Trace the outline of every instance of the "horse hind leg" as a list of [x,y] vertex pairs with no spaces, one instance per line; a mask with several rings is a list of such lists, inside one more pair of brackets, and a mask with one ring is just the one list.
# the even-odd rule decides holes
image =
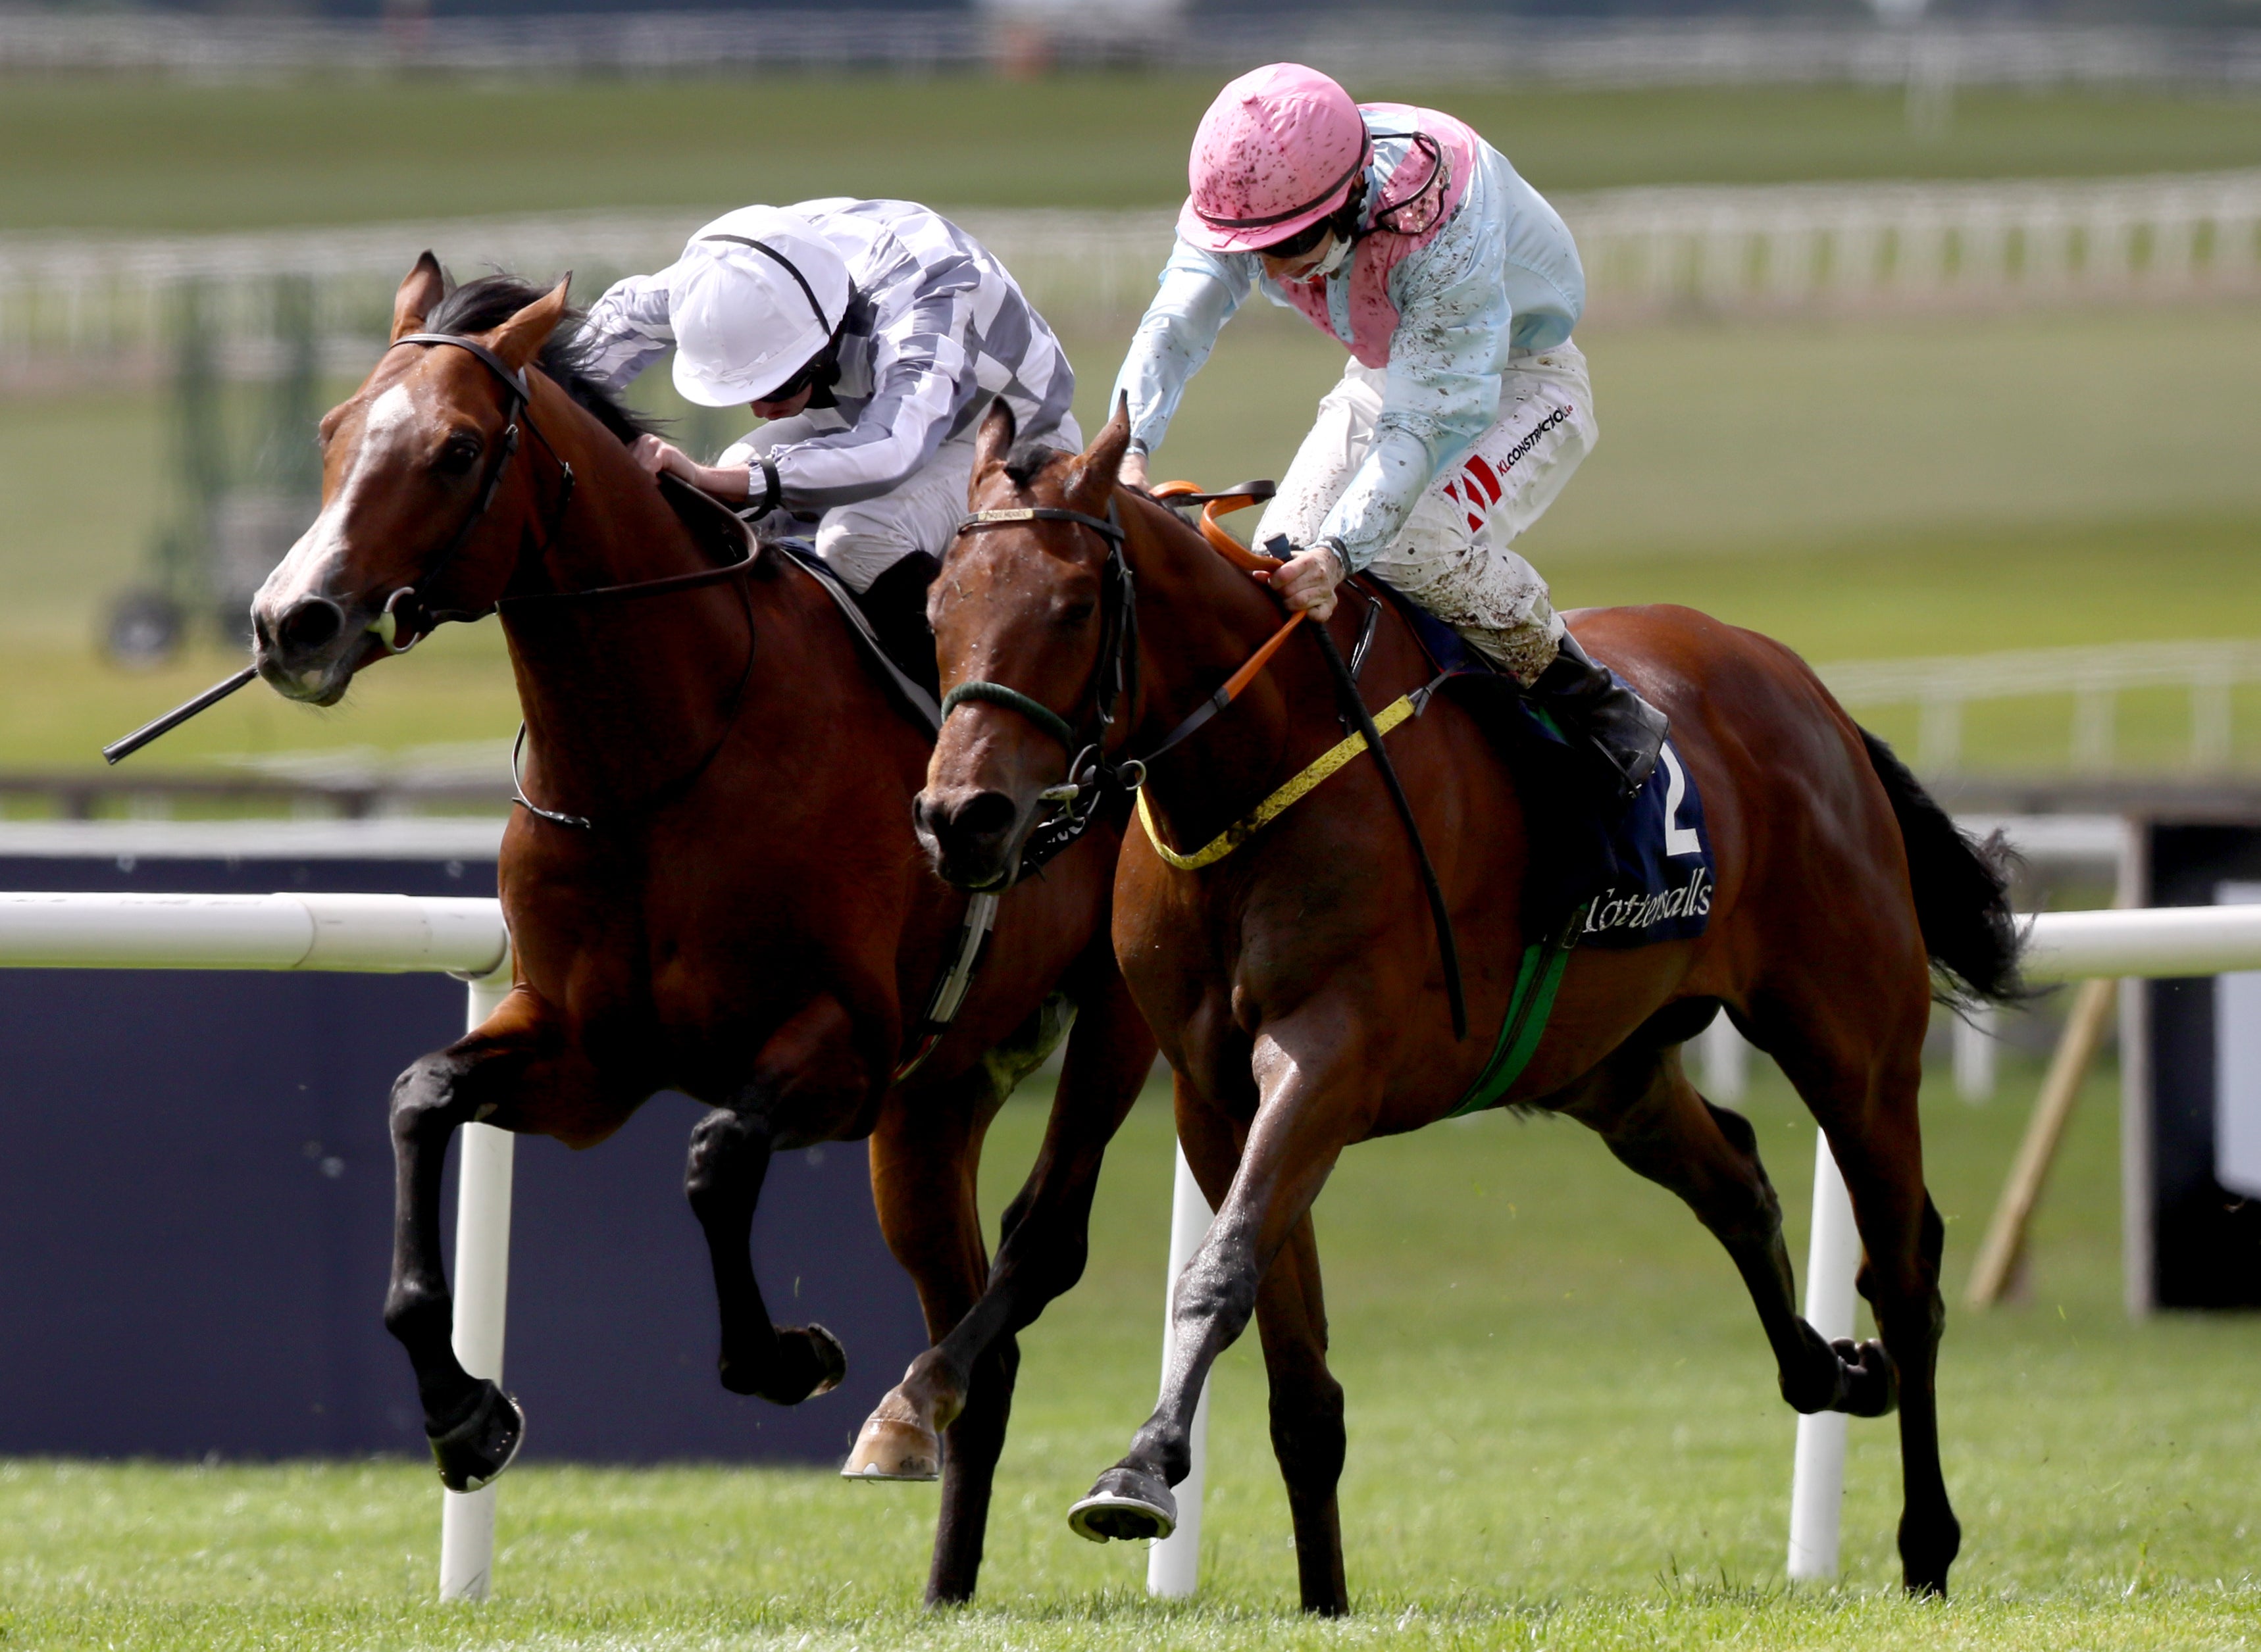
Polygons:
[[1920,1012],[1912,1010],[1906,1020],[1916,1029],[1882,1046],[1864,1059],[1831,1049],[1819,1037],[1786,1036],[1763,1040],[1821,1123],[1848,1186],[1865,1255],[1857,1285],[1874,1312],[1882,1340],[1873,1359],[1897,1395],[1905,1499],[1898,1538],[1906,1588],[1911,1594],[1945,1596],[1949,1569],[1959,1550],[1961,1532],[1948,1496],[1939,1457],[1935,1370],[1945,1312],[1939,1282],[1945,1228],[1924,1187],[1917,1097],[1920,1076]]
[[1622,1163],[1679,1196],[1727,1253],[1748,1289],[1776,1363],[1779,1389],[1786,1403],[1803,1414],[1835,1409],[1871,1416],[1891,1409],[1890,1365],[1878,1348],[1824,1339],[1796,1310],[1793,1271],[1784,1239],[1780,1202],[1758,1155],[1755,1132],[1740,1114],[1714,1105],[1698,1093],[1684,1074],[1678,1047],[1636,1036],[1605,1062],[1561,1110],[1595,1128]]

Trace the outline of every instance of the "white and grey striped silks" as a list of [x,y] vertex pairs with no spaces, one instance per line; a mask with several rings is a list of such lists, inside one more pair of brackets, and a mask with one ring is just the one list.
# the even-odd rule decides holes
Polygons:
[[[966,232],[923,206],[907,202],[830,197],[785,208],[812,224],[847,264],[854,289],[839,349],[840,375],[830,407],[813,407],[794,419],[794,440],[769,448],[786,506],[806,518],[890,494],[928,468],[951,439],[970,431],[994,396],[1004,396],[1024,437],[1050,440],[1060,433],[1072,402],[1074,375],[1057,340],[1001,264]],[[593,372],[616,390],[660,359],[675,342],[669,319],[671,267],[615,283],[589,311],[585,333]],[[703,227],[694,238],[733,232],[734,212]],[[744,464],[750,449],[743,442],[721,455],[723,465]]]

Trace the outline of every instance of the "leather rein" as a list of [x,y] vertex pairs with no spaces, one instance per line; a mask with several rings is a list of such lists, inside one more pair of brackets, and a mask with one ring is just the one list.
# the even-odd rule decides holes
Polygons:
[[[530,592],[499,597],[484,610],[434,610],[425,604],[414,586],[403,586],[390,597],[379,619],[367,627],[391,654],[406,653],[442,623],[475,621],[489,615],[671,594],[737,579],[756,567],[761,549],[757,540],[741,560],[729,565],[578,591]],[[513,369],[492,349],[473,339],[449,333],[415,333],[394,340],[391,348],[411,344],[444,346],[463,349],[486,368],[505,387],[507,425],[472,509],[422,575],[427,587],[453,562],[492,505],[508,466],[520,449],[521,420],[559,468],[560,494],[544,525],[538,552],[554,544],[575,492],[577,476],[532,418],[530,386],[523,369]],[[693,767],[618,812],[626,816],[649,812],[687,791],[711,766],[733,731],[752,673],[758,636],[750,592],[742,583],[738,587],[749,634],[745,662],[723,705],[721,732]],[[525,794],[521,763],[528,730],[522,721],[513,746],[511,767],[514,804],[542,820],[564,827],[594,832],[595,819],[543,808]]]

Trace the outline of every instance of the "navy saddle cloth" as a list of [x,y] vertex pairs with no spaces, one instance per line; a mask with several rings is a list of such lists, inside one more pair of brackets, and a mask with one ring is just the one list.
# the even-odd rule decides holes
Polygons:
[[1585,910],[1571,944],[1621,949],[1701,936],[1705,928],[1715,887],[1715,868],[1699,790],[1668,736],[1656,772],[1630,802],[1609,796],[1598,780],[1599,759],[1574,748],[1561,729],[1452,628],[1380,580],[1375,580],[1393,599],[1455,693],[1501,745],[1525,801],[1532,850],[1524,897],[1525,933],[1556,935],[1582,908]]

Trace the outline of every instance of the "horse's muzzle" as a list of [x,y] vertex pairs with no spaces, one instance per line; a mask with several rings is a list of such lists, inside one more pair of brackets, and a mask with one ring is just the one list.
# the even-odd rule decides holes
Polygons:
[[366,639],[351,625],[345,607],[326,597],[308,595],[279,607],[262,598],[253,604],[254,660],[262,677],[286,697],[327,705],[343,697]]
[[930,787],[917,794],[913,809],[915,833],[936,873],[952,886],[971,890],[999,889],[1010,883],[1024,826],[1024,811],[1006,793],[992,790],[941,790]]

